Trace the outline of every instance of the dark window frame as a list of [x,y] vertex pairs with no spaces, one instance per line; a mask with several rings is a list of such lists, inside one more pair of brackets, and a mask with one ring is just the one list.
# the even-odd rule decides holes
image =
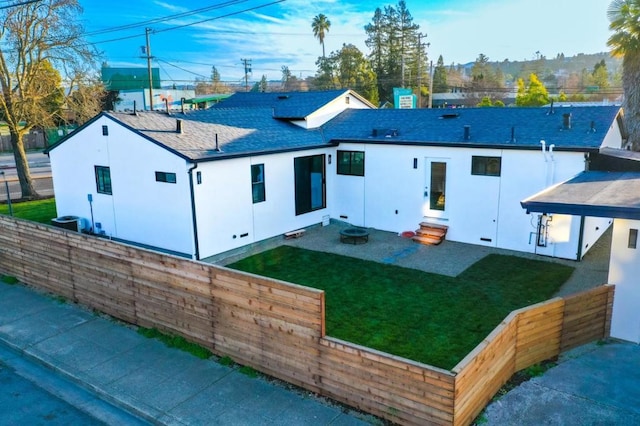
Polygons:
[[[313,155],[300,157],[294,157],[294,169],[295,211],[296,216],[327,208],[326,207],[326,154],[317,154]],[[314,175],[316,177],[320,176],[320,180],[315,182],[321,184],[314,187]],[[315,190],[320,192],[314,192],[314,188]]]
[[251,164],[252,199],[254,204],[266,201],[265,171],[264,163],[258,164]]
[[177,178],[176,173],[172,172],[166,172],[156,171],[155,174],[155,178],[156,182],[175,184],[177,183]]
[[[365,151],[337,150],[337,164],[336,166],[337,174],[341,175],[358,176],[365,177]],[[359,163],[356,157],[361,156],[361,160]]]
[[96,182],[96,189],[98,194],[112,195],[112,184],[110,172],[110,167],[106,166],[98,166],[94,166]]
[[477,176],[484,176],[501,177],[501,157],[497,156],[472,156],[471,174]]

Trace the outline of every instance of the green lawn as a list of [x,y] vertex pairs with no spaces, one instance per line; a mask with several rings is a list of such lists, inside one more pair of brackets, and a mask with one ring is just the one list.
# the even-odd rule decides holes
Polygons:
[[327,335],[446,369],[451,369],[479,343],[513,310],[551,298],[572,273],[573,268],[559,264],[504,255],[489,255],[455,278],[348,257],[285,246],[246,258],[229,266],[236,269],[325,290],[326,306],[326,327]]
[[[58,217],[56,213],[55,199],[53,198],[39,200],[22,202],[12,202],[13,214],[16,217],[46,224],[51,224],[51,219]],[[0,214],[7,215],[9,214],[9,209],[8,204],[4,203],[0,205]]]

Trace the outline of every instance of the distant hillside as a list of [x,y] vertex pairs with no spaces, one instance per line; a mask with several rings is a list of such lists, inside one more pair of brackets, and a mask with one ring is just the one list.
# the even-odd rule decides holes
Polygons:
[[[614,58],[606,51],[601,53],[586,54],[582,53],[575,56],[566,57],[560,53],[554,58],[548,58],[542,57],[539,59],[528,61],[514,61],[492,62],[491,64],[501,70],[505,75],[518,76],[522,76],[523,73],[528,74],[535,71],[537,74],[580,73],[585,69],[590,72],[593,71],[593,67],[603,59],[610,74],[614,74],[622,71],[622,59],[618,58]],[[469,65],[473,66],[473,62]]]
[[[538,59],[526,61],[512,61],[508,60],[491,62],[489,63],[495,68],[499,68],[505,76],[507,80],[513,81],[520,77],[526,78],[531,72],[535,73],[540,77],[551,74],[555,75],[576,73],[579,74],[584,70],[592,72],[596,64],[605,59],[608,73],[612,75],[622,72],[622,62],[621,58],[614,58],[607,52],[602,52],[593,54],[579,54],[575,56],[565,57],[562,53],[553,58],[546,58],[542,56]],[[462,66],[469,72],[475,63],[473,61]]]

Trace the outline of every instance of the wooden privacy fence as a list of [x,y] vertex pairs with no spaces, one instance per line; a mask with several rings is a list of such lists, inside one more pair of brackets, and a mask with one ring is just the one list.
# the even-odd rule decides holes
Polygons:
[[392,421],[404,424],[464,425],[470,423],[514,372],[559,354],[562,350],[608,336],[614,287],[607,286],[564,299],[558,298],[511,313],[480,345],[450,372],[325,336],[324,295],[321,291],[142,249],[48,226],[0,216],[0,272],[17,277],[23,282],[59,295],[128,322],[181,335],[207,347],[217,354],[230,356],[239,363]]
[[[39,133],[29,133],[25,135],[23,140],[24,144],[26,150],[30,150],[44,148],[46,147],[46,143],[45,138],[43,133],[37,132]],[[12,151],[11,139],[9,135],[0,135],[0,152],[7,151]]]

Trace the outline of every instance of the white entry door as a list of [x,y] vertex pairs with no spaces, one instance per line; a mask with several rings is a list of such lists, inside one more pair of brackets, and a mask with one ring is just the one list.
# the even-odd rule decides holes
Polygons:
[[425,173],[423,214],[425,217],[444,218],[448,218],[447,205],[447,190],[448,158],[439,158],[427,157],[425,160]]

